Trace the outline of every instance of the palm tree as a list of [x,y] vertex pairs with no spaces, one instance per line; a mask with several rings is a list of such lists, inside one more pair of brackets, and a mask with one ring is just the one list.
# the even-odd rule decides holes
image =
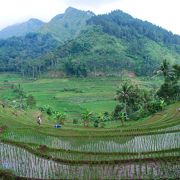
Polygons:
[[160,67],[161,70],[165,78],[169,77],[168,76],[169,68],[169,62],[168,64],[167,60],[164,60]]
[[121,88],[118,90],[117,91],[117,97],[116,97],[119,102],[123,102],[124,106],[124,112],[126,115],[126,119],[127,117],[127,106],[130,102],[131,104],[131,100],[134,93],[133,92],[133,87],[132,85],[128,85],[127,81],[126,83],[122,84]]

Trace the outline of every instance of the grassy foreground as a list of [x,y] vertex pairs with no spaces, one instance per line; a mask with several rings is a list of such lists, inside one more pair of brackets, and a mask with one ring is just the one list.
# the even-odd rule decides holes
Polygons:
[[69,117],[67,118],[71,119],[74,117],[79,117],[81,113],[87,110],[97,113],[103,112],[107,112],[111,113],[114,109],[117,103],[114,99],[116,91],[121,84],[125,81],[131,80],[134,83],[138,84],[144,88],[151,89],[159,87],[162,82],[162,79],[144,78],[139,78],[135,77],[131,78],[127,77],[107,77],[85,78],[58,78],[60,79],[49,78],[39,79],[35,81],[33,80],[22,79],[21,77],[16,74],[0,74],[0,99],[6,99],[12,100],[15,98],[15,94],[13,92],[12,86],[20,84],[23,89],[26,93],[28,95],[32,94],[35,98],[37,102],[37,106],[49,105],[55,110],[66,113]]
[[[159,178],[166,179],[176,179],[180,176],[179,172],[180,164],[180,113],[178,109],[180,106],[180,101],[167,107],[162,111],[157,113],[152,116],[136,121],[127,121],[123,128],[119,121],[108,122],[105,128],[86,128],[74,125],[69,120],[59,129],[54,128],[55,122],[49,119],[46,114],[43,114],[43,123],[39,126],[36,121],[37,116],[40,112],[36,109],[18,110],[6,107],[0,107],[0,155],[1,159],[0,164],[0,177],[11,178],[14,176],[23,178],[44,179],[143,179],[155,179]],[[106,111],[111,112],[116,103],[113,99],[117,87],[123,80],[119,78],[76,79],[43,79],[35,81],[23,80],[17,76],[11,76],[4,74],[0,76],[1,88],[1,98],[6,98],[13,99],[14,95],[10,86],[14,83],[16,84],[21,83],[25,91],[34,95],[38,101],[38,105],[42,105],[48,103],[58,110],[62,110],[66,112],[70,118],[79,115],[82,109],[88,108],[85,104],[93,111],[97,112]],[[154,86],[158,86],[158,83],[154,83],[153,80],[145,81],[134,77],[133,81],[147,88]],[[67,110],[63,110],[64,107],[63,103],[67,105]],[[105,100],[97,99],[101,97],[105,98]],[[12,171],[4,171],[9,168]],[[97,101],[100,105],[95,106]],[[82,102],[86,98],[87,102]],[[93,101],[88,101],[91,97]],[[105,108],[102,103],[106,104]],[[75,110],[72,110],[74,106]]]
[[[25,112],[21,111],[17,111],[17,115],[13,114],[14,109],[0,108],[0,125],[1,129],[0,138],[1,147],[0,151],[2,159],[6,162],[13,162],[22,168],[11,167],[16,176],[25,177],[57,179],[62,177],[70,179],[79,176],[73,171],[80,171],[79,179],[98,179],[103,173],[103,179],[115,179],[122,176],[126,179],[138,179],[139,177],[149,179],[160,177],[165,178],[175,178],[179,176],[180,144],[179,145],[180,129],[180,113],[176,110],[180,106],[180,102],[170,106],[166,110],[146,119],[134,122],[128,123],[123,127],[102,129],[88,128],[77,128],[68,126],[64,126],[60,129],[55,129],[52,121],[45,119],[40,127],[34,119],[35,113],[33,110]],[[43,168],[36,169],[37,173],[29,170],[33,168],[34,161],[39,164],[38,167],[46,165],[48,169],[49,175],[43,174]],[[124,168],[126,173],[121,172],[118,174],[111,173],[117,168]],[[68,168],[64,174],[58,174],[65,164]],[[1,174],[6,177],[6,175],[12,177],[12,175],[2,171]],[[25,170],[22,164],[27,166]],[[155,173],[158,168],[158,174]],[[42,171],[41,175],[37,174]],[[108,171],[104,170],[108,167]],[[145,172],[143,167],[146,167]],[[97,168],[97,163],[99,168]]]

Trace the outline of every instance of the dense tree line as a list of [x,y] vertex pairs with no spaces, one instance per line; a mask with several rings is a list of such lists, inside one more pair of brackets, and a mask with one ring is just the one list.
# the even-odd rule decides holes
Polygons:
[[158,89],[157,95],[161,98],[162,98],[168,103],[178,100],[180,100],[180,81],[179,83],[180,77],[180,65],[173,65],[172,68],[166,60],[164,60],[161,66],[161,71],[163,74],[164,78],[164,82],[159,90]]
[[52,38],[50,34],[45,34],[45,35],[34,33],[30,33],[25,36],[19,37],[13,37],[6,40],[0,40],[0,71],[3,72],[9,71],[21,73],[22,75],[26,75],[34,77],[38,74],[43,72],[48,69],[46,68],[50,65],[55,62],[51,58],[51,54],[49,53],[59,45],[59,43]]
[[[121,72],[124,69],[131,71],[134,71],[142,75],[142,74],[147,75],[148,73],[152,73],[155,68],[157,64],[146,57],[146,62],[140,59],[136,60],[137,58],[133,55],[131,55],[123,49],[127,48],[125,44],[121,41],[114,37],[108,35],[102,32],[101,28],[97,27],[90,27],[86,30],[82,31],[80,35],[75,39],[68,42],[61,46],[55,51],[56,57],[60,57],[58,58],[62,60],[58,62],[62,68],[62,65],[66,74],[71,75],[80,75],[80,77],[83,73],[86,77],[89,73],[94,74],[102,73],[107,75],[108,74],[116,73],[117,74]],[[148,67],[148,72],[140,67],[142,65],[144,68]]]
[[114,11],[109,14],[94,16],[90,19],[88,20],[88,24],[92,24],[99,25],[103,27],[103,31],[109,34],[116,36],[116,37],[124,39],[129,42],[133,40],[141,37],[144,36],[159,43],[163,43],[170,47],[174,48],[178,52],[180,53],[180,38],[178,35],[174,35],[173,33],[166,30],[160,27],[146,21],[144,21],[134,18],[131,16],[119,10],[115,10],[117,11]]
[[114,117],[121,120],[123,125],[123,120],[134,119],[139,119],[145,117],[161,110],[168,104],[173,103],[180,100],[180,65],[176,64],[172,66],[171,67],[165,59],[161,65],[159,73],[162,74],[164,78],[164,82],[157,91],[148,91],[144,89],[138,87],[137,85],[130,82],[126,82],[120,86],[120,87],[117,91],[116,96],[116,100],[120,101],[119,102],[114,111]]

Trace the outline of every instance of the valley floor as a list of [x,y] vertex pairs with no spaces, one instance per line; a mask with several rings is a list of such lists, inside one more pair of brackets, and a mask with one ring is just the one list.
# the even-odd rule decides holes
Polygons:
[[49,105],[55,110],[66,113],[68,115],[68,119],[79,118],[80,114],[87,109],[88,110],[96,113],[103,112],[107,112],[111,113],[114,109],[117,103],[115,100],[116,91],[119,87],[124,81],[131,81],[136,84],[137,84],[146,89],[154,89],[159,87],[162,83],[162,79],[158,78],[143,78],[135,77],[131,78],[127,77],[107,77],[85,78],[44,78],[36,80],[23,79],[16,74],[8,74],[4,73],[0,75],[0,99],[6,99],[13,100],[16,95],[13,91],[12,86],[16,86],[20,85],[24,91],[28,95],[33,95],[37,102],[37,106],[40,107],[45,105]]
[[[0,107],[0,177],[6,179],[15,177],[41,179],[155,179],[159,178],[166,179],[176,179],[180,177],[180,113],[178,109],[180,106],[180,102],[167,107],[162,111],[157,113],[152,116],[136,121],[126,122],[123,128],[119,121],[108,125],[104,128],[86,128],[74,125],[71,122],[67,123],[59,129],[54,128],[55,122],[49,119],[44,114],[42,125],[39,126],[36,121],[38,110],[34,109],[30,109],[26,111],[13,109],[8,107]],[[102,97],[108,97],[105,101],[107,106],[96,108],[93,103],[95,99],[91,102],[87,102],[92,109],[96,111],[111,111],[115,104],[115,102],[108,104],[108,98],[112,97],[117,87],[122,80],[115,78],[80,79],[43,79],[35,81],[27,81],[23,80],[18,77],[9,77],[8,82],[3,81],[7,78],[7,75],[0,76],[1,86],[1,97],[14,98],[10,86],[13,82],[17,83],[21,83],[26,92],[31,93],[36,96],[39,104],[47,102],[52,103],[51,99],[54,95],[56,100],[59,98],[67,102],[67,109],[71,110],[70,105],[75,106],[76,103],[88,96],[96,98],[97,102],[102,102],[97,100],[102,92]],[[149,88],[154,84],[155,87],[159,85],[151,81],[144,81],[138,78],[133,80],[140,82],[144,87]],[[68,111],[69,117],[75,116],[75,114]],[[59,108],[59,104],[54,104],[54,108]],[[72,88],[79,89],[76,93]],[[62,91],[65,87],[70,90]],[[82,93],[79,87],[81,87]],[[78,93],[83,95],[77,95]]]

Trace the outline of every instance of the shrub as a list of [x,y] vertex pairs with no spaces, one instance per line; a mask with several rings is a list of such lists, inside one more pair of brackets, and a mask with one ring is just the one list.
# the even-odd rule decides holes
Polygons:
[[56,112],[52,109],[53,108],[48,105],[46,105],[42,107],[39,107],[39,109],[41,112],[45,112],[50,116],[54,114]]
[[117,119],[119,115],[119,111],[120,113],[124,107],[122,103],[117,105],[116,105],[115,109],[113,113],[113,117],[116,119]]
[[95,128],[99,127],[99,120],[97,119],[95,120],[94,121],[94,126]]
[[78,124],[78,119],[76,118],[73,119],[73,124]]
[[150,113],[155,113],[161,110],[162,110],[162,108],[161,101],[151,101],[153,102],[148,103],[147,108]]

